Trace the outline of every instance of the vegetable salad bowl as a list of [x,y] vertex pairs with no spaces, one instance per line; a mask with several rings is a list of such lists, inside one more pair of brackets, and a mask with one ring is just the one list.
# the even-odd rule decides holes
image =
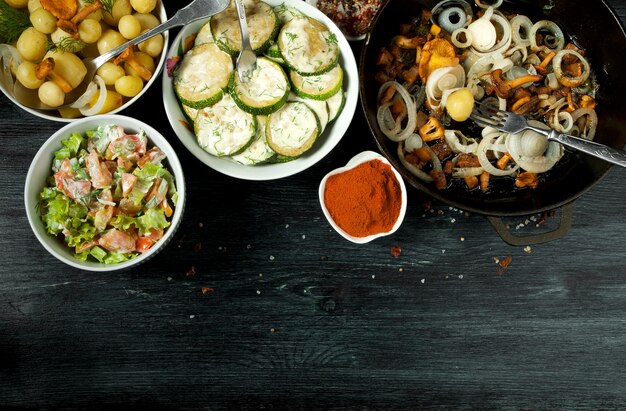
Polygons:
[[[221,15],[197,21],[184,27],[175,38],[169,48],[166,65],[168,69],[162,78],[165,111],[175,133],[187,149],[204,164],[225,175],[246,180],[272,180],[291,176],[312,166],[322,159],[338,144],[350,125],[358,101],[358,72],[355,58],[349,43],[338,27],[325,15],[317,9],[300,0],[265,0],[265,4],[275,11],[279,22],[285,27],[288,13],[312,18],[325,25],[339,50],[338,65],[342,69],[341,88],[333,95],[338,95],[343,92],[343,100],[334,117],[327,114],[333,111],[326,107],[323,95],[313,102],[318,108],[320,103],[324,106],[315,113],[322,130],[306,150],[277,152],[273,154],[279,154],[250,165],[240,158],[241,150],[228,156],[212,147],[207,148],[206,140],[202,141],[202,147],[197,136],[199,122],[194,122],[202,111],[221,105],[233,107],[231,84],[226,85],[230,78],[227,74],[216,90],[225,93],[210,101],[207,105],[199,105],[200,111],[181,104],[188,96],[181,96],[176,80],[186,59],[192,54],[189,50],[197,51],[203,49],[212,50],[212,54],[226,55],[225,67],[220,73],[232,71],[230,60],[236,58],[236,51],[226,54],[223,41],[219,50],[215,45],[219,44],[211,32],[211,21]],[[290,77],[291,84],[284,96],[279,96],[274,107],[286,107],[301,95],[294,96],[293,70],[287,69],[283,61],[280,65],[285,70],[285,77]],[[261,70],[279,65],[270,61],[268,48],[265,52],[258,51],[257,67]],[[255,110],[249,109],[258,125],[264,116],[270,119],[275,112],[271,106]],[[254,28],[254,19],[259,16],[250,17],[251,13],[247,12],[251,33]],[[269,127],[256,126],[257,131],[269,135],[266,131]],[[257,7],[249,5],[260,3],[250,0],[245,2],[246,7]],[[304,104],[300,104],[306,112],[311,98]],[[242,150],[254,146],[242,144]],[[237,81],[233,80],[234,87],[240,87]],[[206,61],[217,61],[214,57]],[[236,38],[231,44],[237,44]],[[208,67],[208,63],[200,66]],[[234,101],[239,105],[242,101]],[[209,77],[215,78],[218,74]]]
[[[172,238],[182,219],[186,197],[186,190],[183,170],[175,151],[161,134],[150,126],[138,120],[126,116],[108,114],[79,119],[61,128],[44,143],[35,156],[28,171],[24,190],[26,214],[30,225],[37,239],[50,254],[67,265],[88,271],[111,271],[124,269],[135,266],[155,256]],[[107,224],[97,231],[97,236],[86,238],[89,247],[87,253],[95,249],[102,255],[109,250],[113,234],[131,229],[132,251],[119,251],[124,257],[108,259],[96,254],[77,257],[78,250],[66,243],[66,239],[81,236],[98,224],[100,210],[113,210],[106,218]],[[65,155],[62,150],[77,150],[66,143],[102,129],[114,129],[118,133],[107,139],[104,146],[89,140],[89,144],[85,141],[78,151],[81,155]],[[161,214],[165,202],[158,200],[152,205],[148,205],[148,199],[157,197],[155,187],[165,187],[168,195],[162,194],[169,202],[169,212],[165,211]],[[135,189],[144,193],[135,204],[146,204],[139,210],[127,212],[124,201],[133,198]],[[137,152],[131,166],[123,164],[121,151],[128,146],[129,141],[136,142],[134,151],[126,158],[130,158]],[[71,210],[83,206],[86,214],[79,215],[80,225],[74,226],[76,219],[66,219],[64,215],[72,215]],[[109,169],[109,186],[97,182],[98,174],[103,167]],[[158,221],[159,215],[165,216],[158,227],[159,235],[153,234],[154,221]],[[148,217],[144,221],[147,234],[142,234],[139,219],[141,215]],[[54,218],[50,213],[60,213],[59,209],[69,209],[61,218]],[[94,163],[91,156],[110,150]],[[61,201],[62,206],[53,207],[50,198]],[[128,217],[129,224],[125,225],[116,223]],[[51,228],[58,232],[56,236],[49,233]],[[96,213],[91,220],[87,213]],[[87,191],[79,191],[87,184]],[[121,144],[114,146],[115,140]],[[44,223],[44,215],[49,216]],[[64,166],[65,159],[69,168]],[[82,158],[76,161],[70,158]]]

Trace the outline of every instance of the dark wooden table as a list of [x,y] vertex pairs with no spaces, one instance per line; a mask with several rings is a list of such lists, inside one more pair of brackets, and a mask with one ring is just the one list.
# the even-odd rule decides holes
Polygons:
[[[617,168],[574,203],[572,227],[563,238],[543,244],[510,246],[501,239],[485,216],[468,214],[433,201],[432,211],[424,211],[424,196],[411,189],[406,220],[397,233],[365,245],[350,244],[331,229],[318,205],[317,190],[321,177],[363,149],[377,149],[365,128],[360,107],[346,136],[326,158],[308,170],[280,181],[257,182],[241,181],[217,173],[192,157],[172,132],[161,103],[161,87],[157,83],[133,108],[121,113],[146,120],[170,139],[184,166],[189,194],[184,220],[173,241],[158,256],[135,269],[107,274],[90,273],[65,266],[46,252],[30,231],[23,205],[23,188],[28,167],[40,144],[63,124],[35,118],[0,98],[0,250],[0,408],[240,408],[244,409],[309,408],[498,408],[525,409],[622,408],[626,407],[626,274],[623,263],[626,252],[626,170]],[[508,222],[512,228],[534,232],[536,215]],[[626,17],[626,4],[612,0],[623,21]],[[391,249],[400,246],[402,255],[393,257]],[[170,1],[168,15],[177,5]]]

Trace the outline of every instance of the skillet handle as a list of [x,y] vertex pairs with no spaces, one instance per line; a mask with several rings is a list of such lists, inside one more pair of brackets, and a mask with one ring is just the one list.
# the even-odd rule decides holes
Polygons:
[[516,246],[534,245],[551,241],[564,237],[570,229],[573,209],[573,202],[571,202],[561,207],[561,213],[559,226],[553,230],[543,233],[531,235],[516,235],[510,230],[500,217],[488,216],[488,219],[502,240],[511,245]]

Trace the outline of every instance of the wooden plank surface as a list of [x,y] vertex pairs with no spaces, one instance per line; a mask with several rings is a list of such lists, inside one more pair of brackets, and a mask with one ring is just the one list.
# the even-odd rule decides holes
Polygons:
[[[313,168],[278,182],[243,182],[214,172],[192,157],[175,136],[160,104],[160,86],[155,87],[132,109],[122,113],[144,119],[168,136],[183,162],[189,194],[184,220],[173,241],[156,257],[133,270],[107,274],[88,273],[65,266],[43,251],[29,228],[23,205],[23,189],[27,169],[38,148],[61,125],[29,116],[0,97],[0,208],[2,264],[0,268],[0,406],[15,408],[232,408],[239,409],[380,408],[391,409],[440,408],[531,409],[624,408],[626,404],[626,276],[623,259],[626,251],[626,224],[623,205],[626,200],[626,170],[616,168],[574,204],[572,228],[564,238],[540,245],[513,247],[503,242],[485,217],[466,213],[435,202],[431,211],[424,211],[425,197],[411,190],[405,223],[396,234],[362,246],[348,243],[331,230],[318,205],[317,187],[323,175],[363,149],[375,149],[371,135],[355,125],[332,153]],[[528,232],[537,231],[530,216],[507,221],[513,227],[524,223]],[[626,16],[626,5],[611,1],[623,21]],[[505,269],[496,263],[509,255],[513,262]],[[391,255],[393,245],[403,249],[399,258]],[[364,122],[359,108],[354,123]],[[204,295],[201,287],[214,289]]]

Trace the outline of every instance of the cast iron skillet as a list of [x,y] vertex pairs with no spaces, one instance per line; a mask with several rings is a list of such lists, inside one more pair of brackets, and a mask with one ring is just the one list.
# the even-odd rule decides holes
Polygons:
[[[580,153],[569,152],[545,178],[536,190],[514,190],[512,181],[507,181],[484,195],[478,190],[468,191],[461,186],[439,191],[432,186],[417,179],[402,166],[396,155],[396,143],[390,142],[379,129],[376,119],[376,98],[379,85],[374,78],[376,57],[381,47],[386,46],[398,31],[400,23],[407,23],[420,14],[422,7],[432,8],[439,1],[425,0],[387,0],[373,21],[371,31],[363,43],[359,68],[361,101],[368,124],[380,150],[400,172],[408,183],[438,200],[461,209],[493,217],[522,216],[552,210],[571,203],[606,175],[611,166],[607,163]],[[510,0],[503,3],[502,9],[527,14],[533,22],[542,19],[554,20],[579,46],[585,49],[600,86],[597,110],[599,121],[595,140],[618,149],[624,148],[626,141],[626,39],[624,29],[611,7],[603,1],[575,0]]]

